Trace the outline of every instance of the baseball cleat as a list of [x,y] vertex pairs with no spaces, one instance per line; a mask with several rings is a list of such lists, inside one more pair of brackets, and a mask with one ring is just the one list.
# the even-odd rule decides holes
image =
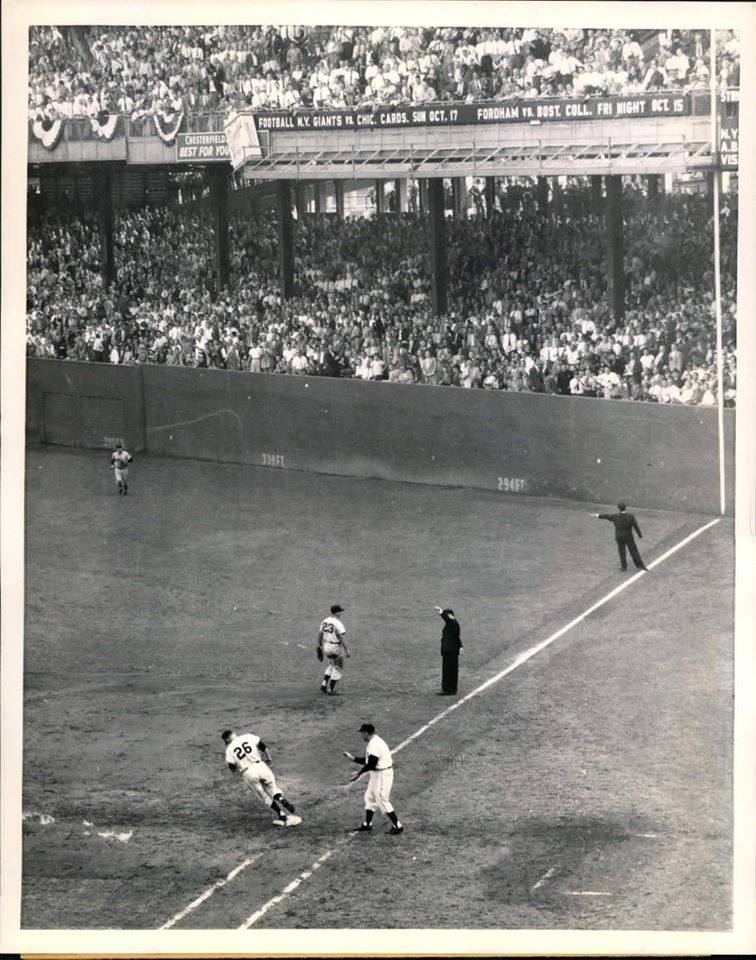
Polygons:
[[284,826],[289,827],[297,826],[302,823],[302,818],[297,815],[290,815],[284,822]]
[[365,824],[361,824],[357,829],[357,832],[367,832],[372,831],[372,825]]
[[404,832],[404,826],[392,826],[388,833],[392,835],[396,835],[400,834]]

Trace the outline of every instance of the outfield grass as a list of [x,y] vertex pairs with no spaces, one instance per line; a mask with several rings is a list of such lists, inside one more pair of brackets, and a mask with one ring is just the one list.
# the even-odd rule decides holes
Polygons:
[[[24,811],[54,816],[54,824],[24,820],[23,927],[157,928],[248,857],[261,857],[176,926],[234,929],[359,823],[361,789],[341,790],[352,768],[340,751],[360,747],[359,723],[370,719],[393,747],[450,704],[436,696],[440,678],[438,602],[456,609],[463,629],[462,696],[612,590],[622,579],[609,525],[591,518],[590,505],[489,493],[176,460],[136,460],[128,499],[116,495],[107,454],[36,447],[28,451],[27,506]],[[408,829],[399,839],[378,832],[349,840],[307,881],[258,920],[266,927],[457,927],[613,929],[724,929],[730,924],[733,536],[725,520],[665,561],[510,675],[436,724],[398,755],[393,799]],[[227,726],[251,729],[271,745],[276,773],[305,820],[297,830],[275,831],[267,813],[225,768],[219,732]],[[340,698],[323,698],[314,650],[317,623],[338,600],[351,642]],[[647,563],[710,518],[639,510]],[[126,843],[99,832],[132,833]]]

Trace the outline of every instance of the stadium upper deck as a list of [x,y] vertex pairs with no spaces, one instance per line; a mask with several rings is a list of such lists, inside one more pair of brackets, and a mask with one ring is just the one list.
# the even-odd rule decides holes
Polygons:
[[[32,27],[30,34],[29,110],[32,121],[119,114],[134,119],[150,116],[170,119],[180,114],[249,109],[257,111],[389,106],[444,101],[473,101],[640,93],[662,89],[702,90],[709,86],[708,35],[705,31],[664,31],[506,28],[219,26],[89,27]],[[737,87],[739,82],[738,40],[731,30],[718,36],[720,87]]]

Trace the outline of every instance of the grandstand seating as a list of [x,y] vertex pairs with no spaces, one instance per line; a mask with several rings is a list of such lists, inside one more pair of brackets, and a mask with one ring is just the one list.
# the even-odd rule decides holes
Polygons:
[[[29,227],[28,355],[120,363],[152,362],[246,370],[574,394],[612,398],[710,404],[716,402],[709,212],[704,198],[670,194],[650,200],[638,189],[626,184],[626,318],[616,324],[607,299],[601,220],[584,186],[569,189],[551,201],[547,215],[537,209],[533,189],[513,183],[498,196],[499,209],[493,217],[448,221],[449,313],[436,319],[430,310],[425,218],[414,213],[344,221],[313,215],[295,223],[296,297],[282,301],[277,259],[276,220],[233,216],[230,225],[231,282],[221,291],[215,274],[212,219],[203,210],[156,206],[119,214],[115,219],[116,280],[109,290],[102,289],[96,217],[47,215]],[[727,404],[735,404],[735,338],[736,198],[727,196],[723,203],[722,234]]]
[[[629,94],[658,89],[700,89],[709,86],[708,35],[705,31],[667,31],[493,28],[203,26],[31,27],[29,117],[38,121],[121,113],[135,121],[148,116],[165,117],[249,108],[261,111],[394,105],[452,100],[477,100],[600,94]],[[738,41],[731,31],[721,31],[719,72],[725,87],[739,85]]]

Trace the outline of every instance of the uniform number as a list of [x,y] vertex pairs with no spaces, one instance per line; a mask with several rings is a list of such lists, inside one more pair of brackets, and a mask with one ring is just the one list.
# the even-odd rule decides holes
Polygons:
[[323,633],[332,633],[334,632],[334,628],[332,624],[325,624],[323,627]]
[[239,760],[243,760],[245,755],[249,755],[253,752],[250,744],[245,740],[241,745],[234,748],[234,753]]
[[497,477],[497,490],[504,492],[524,492],[527,488],[527,481],[523,478]]

